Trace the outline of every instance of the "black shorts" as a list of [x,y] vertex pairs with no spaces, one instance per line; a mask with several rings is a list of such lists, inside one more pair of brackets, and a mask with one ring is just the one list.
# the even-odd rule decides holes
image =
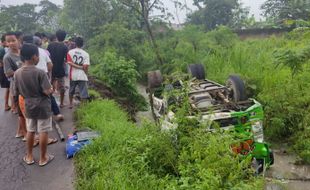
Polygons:
[[10,80],[9,82],[6,76],[5,76],[3,67],[0,67],[0,84],[1,88],[10,88]]

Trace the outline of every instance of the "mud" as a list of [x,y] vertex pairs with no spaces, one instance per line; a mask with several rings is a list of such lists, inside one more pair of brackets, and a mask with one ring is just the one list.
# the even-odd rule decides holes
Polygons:
[[[146,121],[149,121],[154,122],[153,114],[152,113],[151,108],[148,104],[148,107],[146,111],[140,111],[136,113],[135,118],[137,124],[139,127],[144,120]],[[149,102],[149,97],[147,96],[149,96],[146,92],[146,88],[145,86],[141,84],[137,84],[137,89],[140,94],[144,97],[147,102]]]
[[116,101],[129,115],[131,120],[135,122],[136,122],[135,116],[138,111],[135,105],[131,102],[124,98],[119,97],[117,94],[113,93],[112,89],[110,88],[101,81],[97,79],[94,77],[89,77],[89,87],[95,90],[100,94],[102,98],[108,99],[112,99]]
[[275,160],[274,164],[271,168],[267,170],[265,175],[267,183],[266,188],[268,190],[310,190],[310,165],[301,165],[295,164],[297,159],[291,152],[290,154],[285,151],[278,149],[279,150],[274,150]]

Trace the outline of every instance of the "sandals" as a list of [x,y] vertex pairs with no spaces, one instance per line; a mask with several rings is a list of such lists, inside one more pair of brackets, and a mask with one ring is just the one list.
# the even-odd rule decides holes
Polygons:
[[8,111],[12,108],[9,106],[5,108],[5,111]]
[[[47,160],[43,163],[39,163],[40,168],[41,167],[45,166],[51,162],[55,157],[56,156],[50,155],[49,154]],[[23,158],[23,162],[28,165],[31,165],[35,163],[34,159],[30,161],[26,159],[28,158],[27,157],[26,154]]]
[[48,156],[47,160],[43,163],[39,163],[40,168],[41,167],[45,166],[51,162],[55,157],[55,156],[48,154]]
[[33,147],[35,147],[39,145],[39,141],[38,140],[34,140]]
[[[35,139],[33,144],[33,148],[39,145],[39,141]],[[21,140],[24,142],[28,141],[27,140],[25,137]]]
[[[48,141],[47,145],[50,145],[58,142],[58,139],[56,138],[49,138]],[[37,147],[35,146],[39,145],[39,140],[38,139],[34,139],[33,147]],[[23,138],[22,141],[25,142],[28,140],[25,138]]]
[[25,156],[24,155],[23,160],[27,165],[31,165],[35,163],[35,161],[33,160],[29,161],[28,159],[27,161],[27,156]]
[[15,138],[23,138],[25,136],[23,135],[17,134],[16,133]]
[[64,120],[64,116],[62,114],[58,114],[54,116],[55,120],[58,121],[63,121]]
[[58,139],[56,138],[49,138],[48,141],[48,143],[46,144],[50,145],[58,142]]

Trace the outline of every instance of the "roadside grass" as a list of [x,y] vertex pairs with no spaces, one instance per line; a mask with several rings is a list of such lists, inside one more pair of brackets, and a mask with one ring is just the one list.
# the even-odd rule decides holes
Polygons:
[[[198,129],[191,131],[189,136],[176,136],[162,132],[153,124],[145,123],[140,127],[129,121],[127,115],[115,102],[106,100],[97,100],[82,106],[76,111],[79,127],[88,127],[100,132],[101,136],[77,155],[76,160],[77,176],[76,189],[200,189],[263,189],[264,181],[261,177],[254,178],[250,171],[243,167],[249,164],[230,154],[228,148],[230,144],[230,139],[218,134],[207,135]],[[294,66],[289,62],[295,60],[284,52],[288,49],[298,53],[305,51],[310,40],[309,34],[301,35],[293,32],[285,36],[241,41],[224,28],[210,35],[191,29],[175,39],[163,39],[159,44],[167,50],[163,56],[167,63],[161,69],[166,72],[185,71],[187,64],[196,63],[203,63],[206,68],[207,78],[224,84],[229,74],[239,74],[245,81],[248,88],[249,96],[257,99],[264,105],[265,117],[265,133],[269,141],[290,142],[293,148],[305,163],[310,163],[310,138],[309,133],[310,119],[310,82],[310,64],[302,64],[297,73],[293,75]],[[279,64],[279,60],[275,54],[277,50],[281,52],[288,64]],[[118,72],[120,64],[116,64],[111,69]],[[107,72],[107,76],[115,74],[117,72]],[[185,124],[183,130],[192,127]],[[123,81],[128,82],[127,77],[122,77]],[[214,38],[225,39],[217,42]],[[103,71],[105,67],[101,67],[99,74]],[[117,61],[105,61],[106,63],[113,62],[117,63]],[[124,62],[123,66],[129,66]]]
[[101,133],[101,137],[97,139],[91,144],[86,147],[76,156],[75,161],[77,177],[75,187],[82,190],[91,189],[144,189],[247,189],[262,189],[264,185],[264,181],[261,177],[255,178],[252,172],[248,167],[248,159],[241,159],[229,152],[230,136],[219,133],[206,134],[203,129],[195,128],[184,125],[186,132],[182,135],[180,131],[176,133],[169,133],[160,131],[154,124],[148,123],[144,123],[142,127],[138,127],[133,123],[129,121],[127,115],[114,101],[108,100],[97,100],[81,106],[76,112],[77,121],[80,128],[88,127]]
[[[161,189],[161,182],[155,175],[148,174],[145,163],[140,165],[139,162],[143,162],[143,155],[139,158],[140,155],[136,155],[129,156],[130,151],[135,151],[133,150],[127,150],[129,144],[137,142],[140,139],[145,139],[150,138],[150,141],[161,136],[164,138],[162,142],[163,143],[168,140],[161,133],[151,126],[148,128],[138,128],[131,122],[129,122],[126,114],[115,102],[106,100],[95,101],[88,104],[77,110],[78,125],[81,127],[88,127],[101,133],[101,137],[81,152],[76,159],[77,173],[78,179],[76,185],[77,189],[145,189],[145,187],[151,185],[154,189],[158,188]],[[164,145],[163,147],[152,147],[155,148],[163,148],[162,151],[166,150]],[[134,156],[138,159],[133,162],[135,158]]]

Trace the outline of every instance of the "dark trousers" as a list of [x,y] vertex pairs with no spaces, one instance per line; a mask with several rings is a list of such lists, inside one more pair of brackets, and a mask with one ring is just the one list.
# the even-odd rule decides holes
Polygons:
[[50,96],[51,100],[51,108],[54,115],[56,115],[60,114],[60,111],[55,98],[53,95]]

